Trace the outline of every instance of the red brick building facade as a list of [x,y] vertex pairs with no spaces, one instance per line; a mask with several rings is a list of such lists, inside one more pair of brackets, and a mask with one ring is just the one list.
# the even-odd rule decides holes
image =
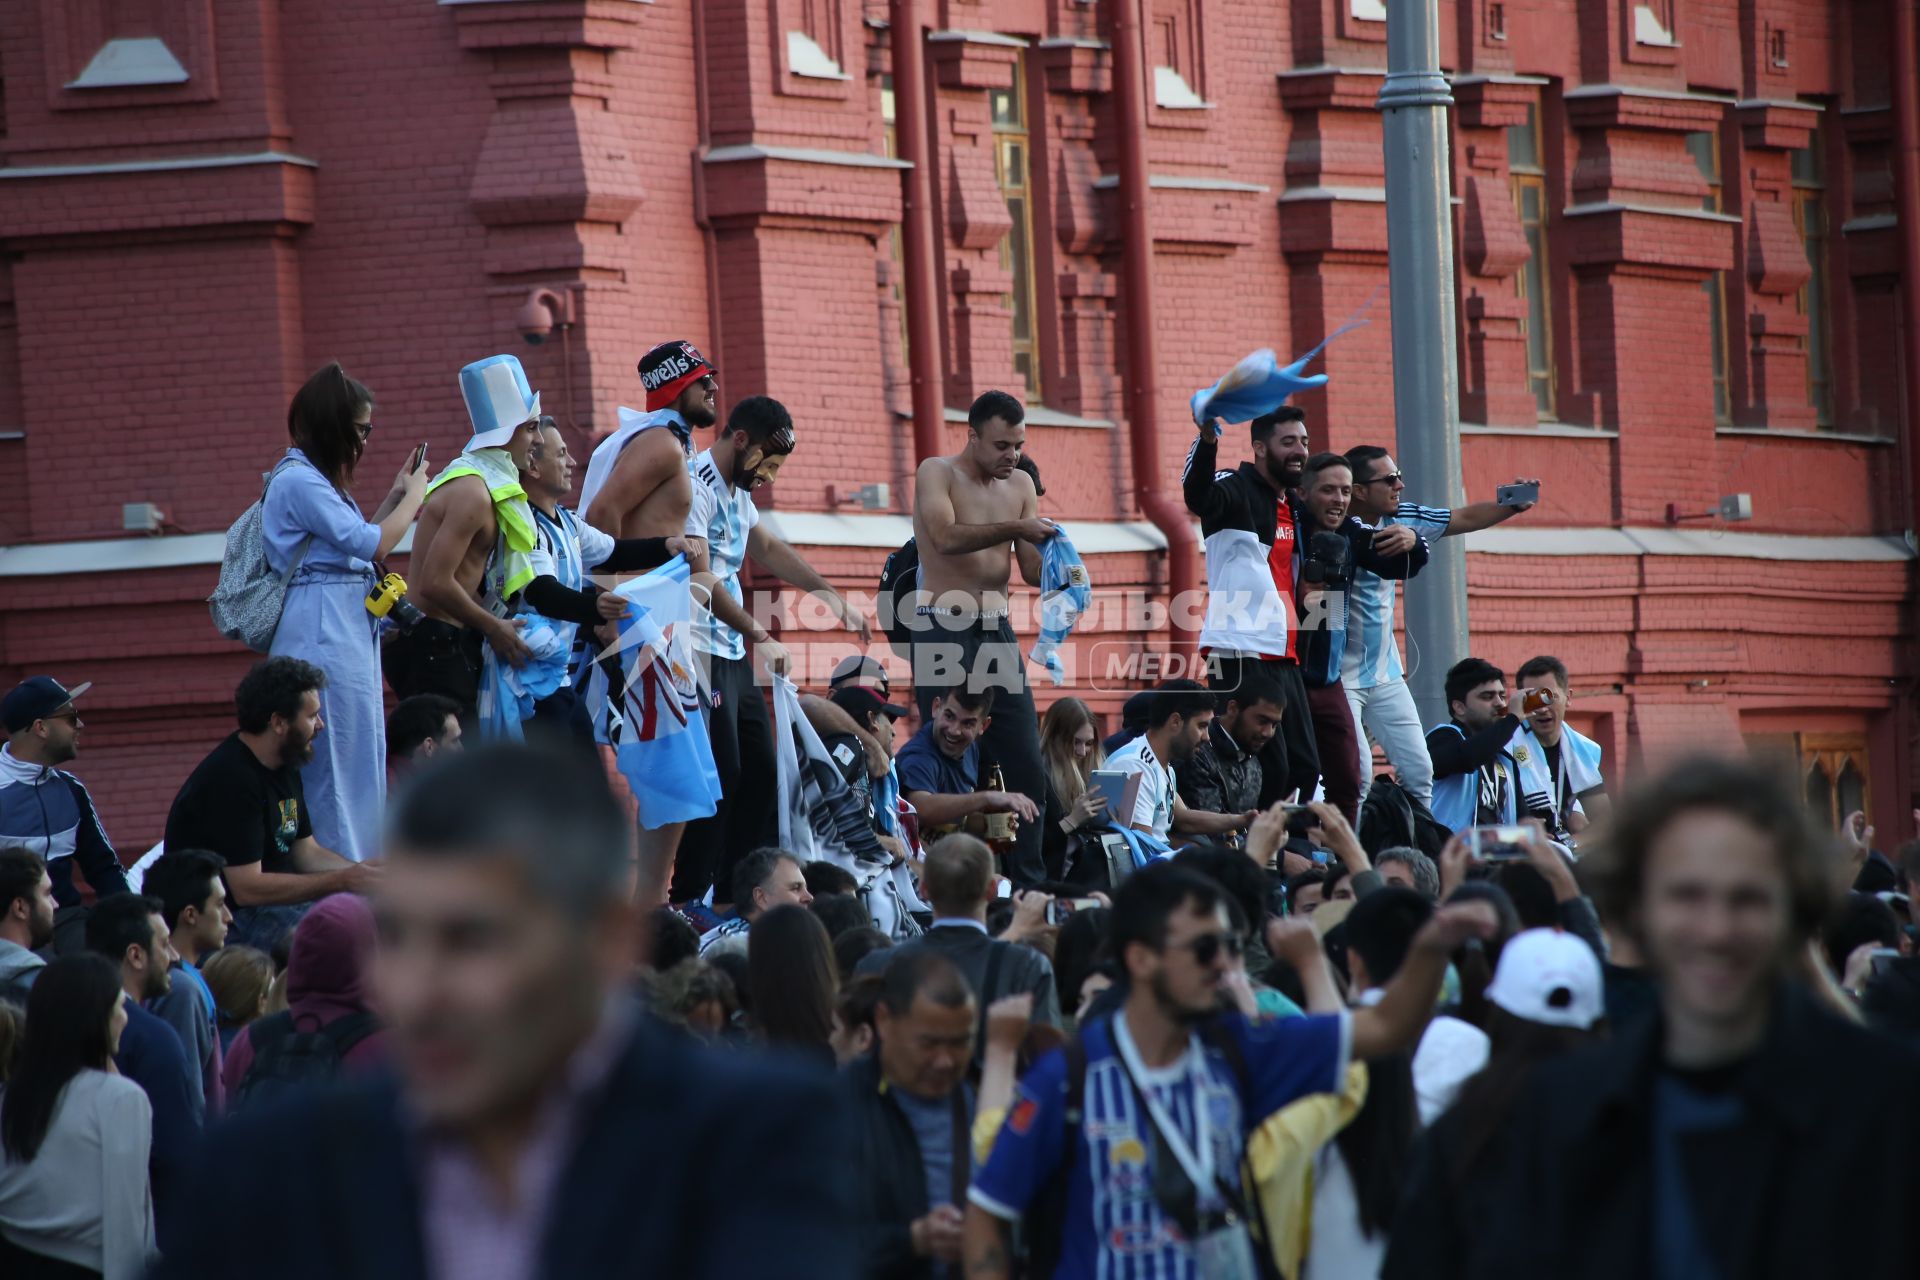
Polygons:
[[[230,722],[230,688],[249,658],[215,636],[204,611],[225,529],[281,447],[288,398],[316,365],[335,356],[376,391],[378,429],[359,486],[369,508],[414,442],[447,460],[467,434],[454,374],[468,360],[514,350],[583,451],[640,395],[633,360],[655,340],[689,337],[719,363],[724,400],[767,392],[792,407],[802,445],[760,505],[836,582],[870,590],[885,552],[906,537],[913,464],[887,4],[846,0],[0,0],[0,684],[38,670],[94,682],[81,768],[123,848],[154,840],[175,787]],[[1883,832],[1902,831],[1916,785],[1910,463],[1918,370],[1901,371],[1901,238],[1916,220],[1895,207],[1890,5],[1871,0],[1442,0],[1443,62],[1451,74],[1465,492],[1478,500],[1516,473],[1546,479],[1539,510],[1468,542],[1474,650],[1508,667],[1549,650],[1573,668],[1577,712],[1619,771],[1702,740],[1791,752],[1836,811],[1868,801]],[[1126,343],[1110,0],[922,0],[946,439],[978,389],[1023,388],[1047,499],[1091,561],[1105,603],[1076,638],[1077,688],[1111,713],[1135,654],[1166,649],[1166,625],[1135,605],[1165,601],[1166,540],[1135,508],[1122,391]],[[1160,481],[1172,492],[1190,435],[1185,398],[1252,348],[1304,351],[1371,299],[1370,323],[1328,349],[1329,388],[1301,400],[1328,445],[1393,440],[1380,92],[1386,56],[1382,0],[1141,0],[1146,24]],[[551,341],[527,347],[515,315],[537,287],[560,295]],[[1747,492],[1751,522],[1667,521]],[[1437,479],[1410,476],[1410,498],[1445,501]]]

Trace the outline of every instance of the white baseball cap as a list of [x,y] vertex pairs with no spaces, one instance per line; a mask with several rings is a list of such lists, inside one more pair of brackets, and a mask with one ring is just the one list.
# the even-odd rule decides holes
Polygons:
[[1554,929],[1538,928],[1517,933],[1502,949],[1495,974],[1485,994],[1491,1002],[1517,1018],[1547,1025],[1589,1029],[1606,1013],[1601,966],[1591,947],[1576,937]]

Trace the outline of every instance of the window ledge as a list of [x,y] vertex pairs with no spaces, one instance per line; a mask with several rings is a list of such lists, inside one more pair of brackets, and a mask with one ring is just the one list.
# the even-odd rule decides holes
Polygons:
[[[1149,174],[1149,190],[1190,190],[1258,194],[1271,189],[1264,185],[1198,175],[1170,174]],[[1092,185],[1095,190],[1117,189],[1119,184],[1118,174],[1108,174],[1097,177]],[[1384,190],[1380,196],[1384,202]]]
[[106,41],[79,76],[65,85],[66,89],[95,89],[161,86],[188,83],[190,76],[184,66],[160,38],[148,36],[118,38]]
[[1570,205],[1564,208],[1562,216],[1569,218],[1592,216],[1622,212],[1657,216],[1682,218],[1736,225],[1743,223],[1741,216],[1693,208],[1614,201],[1603,201]]
[[1836,431],[1781,429],[1761,427],[1723,425],[1715,427],[1716,436],[1732,436],[1766,438],[1890,447],[1897,443],[1896,439],[1886,436],[1876,436]]
[[1459,424],[1462,435],[1533,437],[1605,440],[1618,438],[1619,432],[1611,428],[1588,427],[1556,422],[1544,422],[1531,426],[1496,425],[1464,423]]
[[[1081,417],[1068,414],[1039,405],[1028,405],[1023,424],[1038,427],[1056,427],[1082,429],[1113,430],[1116,424],[1111,420]],[[944,410],[944,420],[949,423],[965,423],[967,419],[967,410],[949,407]]]

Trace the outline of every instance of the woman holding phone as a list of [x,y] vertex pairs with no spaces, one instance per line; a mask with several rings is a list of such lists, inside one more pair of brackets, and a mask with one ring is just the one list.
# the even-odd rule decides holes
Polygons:
[[1066,873],[1065,863],[1072,838],[1084,829],[1099,826],[1108,806],[1105,798],[1089,788],[1090,774],[1104,764],[1098,725],[1088,704],[1076,697],[1063,697],[1051,704],[1041,719],[1041,745],[1047,783],[1041,853],[1050,878],[1059,879]]
[[379,658],[379,623],[365,603],[378,578],[373,564],[393,551],[420,510],[428,479],[423,446],[412,449],[371,521],[364,516],[350,489],[373,429],[371,393],[333,361],[314,374],[293,398],[287,418],[291,446],[273,474],[262,508],[268,565],[278,574],[293,570],[270,655],[296,657],[322,668],[328,681],[320,693],[323,730],[312,741],[312,755],[303,767],[303,785],[315,842],[357,863],[376,856],[386,788],[383,686]]

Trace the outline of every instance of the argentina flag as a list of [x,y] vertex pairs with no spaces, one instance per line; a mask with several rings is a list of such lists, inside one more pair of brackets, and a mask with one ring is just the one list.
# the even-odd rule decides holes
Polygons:
[[522,723],[534,715],[535,702],[556,692],[567,679],[572,638],[553,623],[536,615],[522,615],[520,637],[533,653],[526,664],[518,669],[501,660],[490,645],[483,650],[483,667],[476,711],[481,737],[518,741],[523,739]]
[[689,566],[683,556],[611,588],[634,606],[619,622],[619,642],[595,664],[587,699],[599,734],[614,748],[617,765],[636,799],[640,827],[651,829],[713,815],[720,795],[720,784],[700,706],[695,662],[690,640]]
[[1041,543],[1040,626],[1039,636],[1029,656],[1031,660],[1045,667],[1054,686],[1065,682],[1066,673],[1058,652],[1078,618],[1091,605],[1091,579],[1077,552],[1063,531]]

